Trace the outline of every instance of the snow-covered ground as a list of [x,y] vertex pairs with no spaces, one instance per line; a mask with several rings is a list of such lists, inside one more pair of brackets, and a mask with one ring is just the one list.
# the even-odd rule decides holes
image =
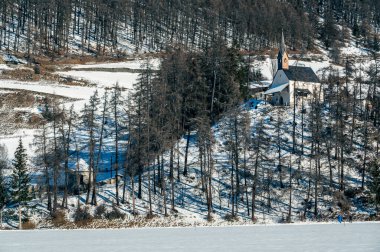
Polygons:
[[[78,65],[74,65],[73,64],[72,69],[76,69],[95,68],[122,68],[137,69],[141,69],[141,66],[146,63],[146,60],[140,59],[136,59],[138,60],[133,60],[121,62],[109,63],[90,63],[83,65],[84,64]],[[151,65],[152,63],[152,69],[156,69],[155,70],[159,69],[160,59],[156,58],[148,60]]]
[[[27,82],[12,80],[0,80],[0,90],[24,90],[43,94],[56,95],[72,99],[76,100],[65,104],[68,109],[73,103],[76,111],[80,111],[93,93],[96,89],[96,87],[72,86],[64,85],[52,82]],[[28,156],[33,157],[34,153],[33,142],[35,131],[34,129],[18,129],[13,133],[9,135],[0,135],[0,144],[3,144],[7,147],[9,158],[13,158],[14,151],[16,150],[18,143],[18,139],[21,137],[28,152]],[[98,90],[101,96],[103,89]],[[35,108],[30,108],[31,112],[37,109]]]
[[0,252],[11,252],[26,251],[30,252],[71,251],[91,252],[102,251],[153,251],[157,252],[166,251],[217,251],[221,252],[240,251],[279,251],[283,252],[312,251],[356,252],[361,251],[375,252],[380,251],[380,223],[355,223],[335,224],[290,225],[263,225],[232,227],[157,228],[98,230],[51,230],[29,231],[0,231]]
[[91,83],[95,84],[99,87],[111,87],[118,83],[120,87],[129,89],[133,89],[133,85],[137,80],[139,75],[138,73],[120,72],[111,72],[113,73],[102,71],[69,71],[65,72],[57,72],[60,76],[71,77],[75,79],[80,79],[89,81]]
[[[120,87],[128,89],[133,89],[133,84],[137,81],[139,74],[136,72],[129,72],[124,70],[141,70],[148,61],[150,66],[153,70],[158,70],[160,63],[160,59],[156,58],[153,58],[148,60],[138,59],[114,63],[110,62],[100,63],[90,63],[83,65],[71,65],[71,71],[65,71],[57,72],[57,74],[62,76],[85,80],[100,87],[111,87],[118,83]],[[94,71],[95,68],[98,71]],[[107,71],[108,69],[111,71],[111,72]]]
[[9,158],[13,158],[14,157],[14,153],[18,146],[20,137],[22,139],[24,146],[28,151],[28,156],[34,155],[33,154],[33,150],[34,150],[33,146],[34,136],[35,130],[31,129],[19,129],[14,133],[10,135],[0,136],[0,144],[5,145],[7,149]]
[[[23,81],[0,79],[0,92],[9,92],[9,90],[24,90],[43,94],[56,95],[67,98],[75,99],[75,101],[68,102],[64,105],[68,108],[73,104],[76,111],[81,111],[84,105],[89,99],[92,94],[97,90],[100,98],[104,93],[105,89],[113,86],[117,83],[124,89],[132,90],[138,78],[139,73],[121,72],[93,71],[86,71],[85,68],[119,68],[140,69],[145,60],[139,59],[124,62],[78,65],[73,65],[72,68],[83,68],[83,71],[75,71],[57,72],[58,75],[69,77],[76,79],[83,79],[88,81],[96,86],[84,86],[66,85],[49,81]],[[27,149],[30,157],[34,156],[33,139],[36,130],[24,129],[19,129],[9,135],[0,135],[0,144],[3,144],[7,147],[9,156],[11,160],[18,144],[18,138],[22,138]],[[150,59],[150,63],[153,69],[158,69],[160,63],[160,59]],[[0,64],[0,70],[12,69],[4,64]],[[36,108],[30,108],[30,110],[35,112]]]
[[8,89],[25,90],[42,93],[49,94],[53,94],[69,98],[80,99],[87,99],[93,94],[88,92],[94,91],[96,88],[92,87],[72,86],[64,85],[56,83],[50,82],[38,81],[40,82],[28,82],[12,80],[0,80],[0,89]]
[[12,69],[10,67],[5,64],[0,64],[0,71],[3,70],[7,70]]

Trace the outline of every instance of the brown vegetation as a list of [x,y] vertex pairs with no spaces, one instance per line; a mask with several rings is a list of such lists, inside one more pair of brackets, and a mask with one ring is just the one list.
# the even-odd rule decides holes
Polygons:
[[35,74],[34,71],[34,70],[26,68],[15,68],[17,69],[8,70],[4,70],[1,76],[1,78],[6,79],[14,79],[24,81],[39,81],[40,79],[40,75]]
[[68,222],[66,218],[66,214],[64,210],[58,210],[53,213],[52,214],[52,222],[55,227],[59,227],[63,226],[68,223]]
[[36,224],[32,221],[31,220],[27,220],[27,221],[22,223],[22,229],[27,230],[34,229],[36,228]]

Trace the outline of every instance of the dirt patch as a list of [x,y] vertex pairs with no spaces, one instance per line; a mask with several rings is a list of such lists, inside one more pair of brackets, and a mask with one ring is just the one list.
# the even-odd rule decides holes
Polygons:
[[86,64],[92,62],[117,62],[124,61],[126,60],[126,56],[121,57],[117,58],[109,56],[100,56],[96,57],[87,55],[89,56],[74,56],[64,57],[54,58],[52,61],[52,58],[46,57],[36,57],[34,58],[35,62],[36,62],[47,68],[56,68],[56,66],[64,65],[79,64]]
[[5,70],[3,71],[1,77],[1,78],[6,79],[12,79],[24,81],[37,81],[41,79],[40,75],[35,74],[33,69],[25,68],[15,68],[17,69]]
[[37,97],[29,92],[25,91],[19,91],[17,92],[12,92],[0,94],[0,108],[8,108],[27,107],[32,107],[36,102]]
[[23,67],[6,70],[3,70],[3,71],[0,77],[2,79],[6,79],[24,81],[38,81],[42,80],[53,81],[59,81],[59,76],[54,74],[54,69],[50,67],[46,67],[38,65],[34,65],[34,66],[30,68],[28,67]]
[[95,84],[91,84],[86,80],[80,79],[76,79],[72,77],[68,76],[63,76],[55,75],[59,82],[60,83],[70,86],[96,86]]

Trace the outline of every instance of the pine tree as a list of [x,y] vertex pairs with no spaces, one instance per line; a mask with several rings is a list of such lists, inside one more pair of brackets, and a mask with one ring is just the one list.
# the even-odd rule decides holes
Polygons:
[[6,186],[6,182],[3,173],[3,171],[6,167],[7,169],[7,164],[6,155],[2,155],[2,154],[6,154],[6,149],[2,146],[0,144],[0,229],[2,226],[2,211],[6,204],[8,200],[8,191]]
[[88,153],[89,158],[88,162],[89,166],[89,177],[87,187],[86,200],[86,204],[90,204],[90,196],[91,192],[93,192],[91,200],[91,204],[96,205],[96,194],[93,193],[97,190],[94,188],[96,185],[96,179],[94,176],[94,172],[96,157],[95,159],[96,151],[96,146],[98,142],[98,136],[97,134],[99,126],[99,122],[96,119],[96,115],[98,111],[100,102],[98,96],[98,91],[95,91],[93,95],[90,98],[89,105],[85,105],[82,114],[82,121],[87,133],[88,137],[88,149],[89,155]]
[[371,176],[371,180],[369,184],[369,187],[374,196],[373,198],[375,206],[377,212],[379,211],[380,199],[380,161],[376,160],[375,160],[371,162],[369,166],[369,171]]
[[380,50],[380,43],[378,39],[378,36],[374,35],[373,42],[373,49],[375,52],[379,52]]
[[[251,136],[251,148],[253,151],[252,156],[253,164],[251,168],[251,172],[253,180],[252,183],[251,214],[251,219],[254,223],[257,219],[256,215],[257,209],[257,201],[259,190],[264,188],[262,182],[264,181],[260,181],[260,175],[264,176],[264,172],[265,162],[269,161],[267,155],[266,155],[269,151],[270,142],[270,138],[266,135],[265,128],[266,130],[265,124],[261,118],[257,123]],[[268,182],[266,190],[267,191],[268,207],[270,207],[270,184]]]
[[11,195],[12,193],[12,200],[17,203],[18,203],[19,207],[19,228],[22,229],[21,216],[21,208],[22,204],[23,204],[31,199],[28,188],[28,186],[30,179],[27,168],[27,156],[26,151],[23,146],[21,138],[20,138],[18,147],[15,152],[15,157],[13,161],[13,171],[11,184],[12,188]]
[[0,172],[0,229],[2,226],[2,213],[3,209],[5,206],[7,201],[8,195],[6,188],[5,181],[4,177],[3,176],[1,169]]

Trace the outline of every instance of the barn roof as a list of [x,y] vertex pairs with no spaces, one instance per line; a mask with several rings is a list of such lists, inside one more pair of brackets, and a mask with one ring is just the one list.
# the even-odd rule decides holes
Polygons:
[[290,66],[289,65],[289,69],[283,69],[286,75],[289,80],[307,82],[311,82],[318,83],[320,82],[318,78],[314,72],[310,67]]

